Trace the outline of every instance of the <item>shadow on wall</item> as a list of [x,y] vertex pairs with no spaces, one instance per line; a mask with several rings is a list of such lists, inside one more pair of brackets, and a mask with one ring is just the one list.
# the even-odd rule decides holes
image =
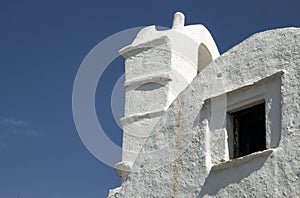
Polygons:
[[199,195],[199,197],[202,197],[206,195],[214,196],[215,195],[223,188],[227,187],[229,184],[238,183],[243,179],[247,177],[251,174],[255,174],[255,172],[259,170],[262,167],[269,156],[260,156],[259,158],[255,159],[252,161],[246,163],[231,167],[232,168],[216,171],[210,171],[209,175],[207,177]]
[[201,43],[198,49],[198,69],[197,73],[199,73],[203,70],[205,66],[209,65],[213,60],[212,56],[210,52],[205,44]]
[[138,88],[135,89],[138,91],[151,91],[156,90],[161,88],[165,88],[164,87],[166,83],[154,83],[148,82],[150,83],[143,84],[143,85],[138,87]]

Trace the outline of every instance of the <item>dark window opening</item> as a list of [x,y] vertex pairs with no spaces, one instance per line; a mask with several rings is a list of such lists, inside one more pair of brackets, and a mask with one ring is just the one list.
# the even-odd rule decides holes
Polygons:
[[263,103],[258,105],[232,113],[233,131],[233,157],[236,158],[240,157],[259,151],[266,150],[266,138],[265,115],[265,103]]

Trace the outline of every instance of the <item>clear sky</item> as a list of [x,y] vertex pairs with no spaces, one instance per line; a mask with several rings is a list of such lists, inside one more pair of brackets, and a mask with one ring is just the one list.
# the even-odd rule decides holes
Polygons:
[[[226,51],[254,33],[279,27],[300,26],[299,0],[289,0],[283,1],[273,0],[229,1],[209,0],[167,1],[157,0],[148,1],[134,0],[123,1],[111,0],[107,1],[85,0],[54,0],[50,1],[32,0],[23,1],[11,0],[0,0],[0,138],[0,198],[64,198],[88,198],[105,197],[110,189],[118,186],[120,181],[116,175],[114,169],[104,164],[91,155],[82,143],[77,133],[72,114],[72,88],[77,71],[82,61],[89,51],[101,41],[114,33],[130,28],[154,24],[159,26],[170,27],[174,11],[181,11],[185,13],[187,24],[203,24],[209,29],[215,40],[221,53]],[[98,117],[109,137],[117,144],[121,145],[122,131],[114,121],[110,107],[110,98],[112,88],[118,78],[124,71],[123,58],[117,58],[106,71],[97,90],[96,103]]]

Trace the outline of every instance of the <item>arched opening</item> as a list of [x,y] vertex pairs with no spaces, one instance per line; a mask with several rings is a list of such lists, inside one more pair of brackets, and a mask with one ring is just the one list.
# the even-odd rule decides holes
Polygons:
[[205,44],[201,43],[198,49],[198,68],[197,73],[199,73],[202,69],[213,61],[213,60],[212,56],[210,52],[206,46]]

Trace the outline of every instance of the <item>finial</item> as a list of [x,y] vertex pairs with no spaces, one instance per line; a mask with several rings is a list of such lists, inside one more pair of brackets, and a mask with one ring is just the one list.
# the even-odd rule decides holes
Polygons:
[[184,14],[180,12],[176,12],[174,15],[173,20],[172,29],[183,27],[184,27],[185,22],[185,18]]

